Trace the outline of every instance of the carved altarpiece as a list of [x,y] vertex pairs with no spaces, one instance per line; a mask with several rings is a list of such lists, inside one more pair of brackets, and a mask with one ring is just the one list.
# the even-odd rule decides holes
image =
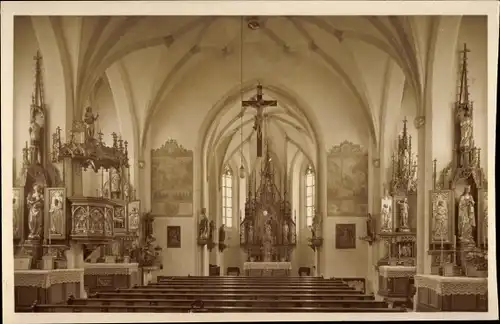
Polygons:
[[[487,206],[487,184],[485,175],[480,165],[480,148],[475,146],[473,132],[473,103],[469,97],[467,61],[467,54],[470,50],[465,45],[462,54],[460,88],[457,101],[454,107],[452,117],[454,121],[453,146],[453,158],[450,164],[442,170],[438,177],[436,167],[438,161],[434,160],[434,192],[449,192],[453,203],[449,212],[452,230],[450,235],[454,236],[453,241],[442,244],[432,241],[430,242],[429,253],[433,256],[432,261],[433,267],[454,268],[453,273],[460,271],[468,276],[474,276],[483,275],[487,268],[487,249],[488,245],[487,238],[484,234],[487,227],[484,221],[487,217],[487,207],[485,208],[485,196]],[[438,211],[432,210],[432,223],[439,217]]]
[[[291,254],[296,245],[296,226],[295,222],[292,218],[291,207],[286,191],[282,195],[274,182],[274,168],[271,161],[268,142],[265,147],[267,147],[261,168],[260,175],[261,178],[259,187],[254,192],[251,185],[253,179],[249,179],[249,188],[246,202],[245,203],[245,217],[240,225],[240,246],[244,249],[247,254],[247,261],[254,262],[265,262],[290,261]],[[255,173],[252,177],[256,177]]]
[[[386,248],[386,255],[378,261],[377,265],[397,265],[414,266],[416,254],[416,231],[417,183],[417,157],[413,154],[412,147],[412,139],[408,132],[406,117],[403,121],[403,129],[401,133],[398,137],[396,151],[392,156],[391,177],[389,188],[386,190],[386,197],[382,197],[381,205],[381,218],[383,218],[384,205],[391,204],[386,208],[392,215],[389,229],[382,226],[378,236]],[[380,218],[380,223],[384,225],[384,220]]]
[[[14,253],[16,258],[31,258],[31,267],[40,269],[42,255],[53,254],[62,260],[63,251],[67,249],[67,244],[61,241],[48,243],[49,238],[45,229],[49,221],[50,213],[46,206],[47,200],[46,191],[53,185],[57,186],[62,185],[57,169],[53,166],[47,158],[46,137],[46,107],[44,100],[42,70],[42,57],[38,51],[34,59],[35,65],[34,89],[30,106],[29,133],[29,139],[22,151],[22,165],[19,175],[15,178],[13,191],[14,233]],[[66,217],[63,211],[62,218]]]

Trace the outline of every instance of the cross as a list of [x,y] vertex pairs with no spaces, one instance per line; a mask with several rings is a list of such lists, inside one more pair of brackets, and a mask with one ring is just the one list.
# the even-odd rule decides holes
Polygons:
[[257,92],[256,99],[242,101],[242,107],[250,107],[256,109],[255,123],[253,127],[257,134],[257,157],[262,157],[262,130],[263,112],[264,108],[269,107],[277,107],[277,100],[264,100],[263,97],[262,85],[259,83],[257,86]]

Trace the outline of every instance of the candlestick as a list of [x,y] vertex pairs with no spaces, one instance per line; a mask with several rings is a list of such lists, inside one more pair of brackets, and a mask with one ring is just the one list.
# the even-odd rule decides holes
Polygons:
[[444,261],[444,241],[442,233],[443,234],[441,231],[441,260],[440,264],[441,262],[441,267],[443,267]]

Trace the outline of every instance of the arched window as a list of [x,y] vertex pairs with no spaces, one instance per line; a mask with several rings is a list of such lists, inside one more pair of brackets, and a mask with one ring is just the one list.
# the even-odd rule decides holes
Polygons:
[[225,226],[231,229],[232,225],[232,207],[233,199],[232,195],[233,187],[233,174],[231,169],[227,166],[226,166],[223,173],[222,178],[222,221]]
[[314,214],[315,206],[315,174],[313,169],[310,165],[306,170],[305,177],[305,195],[306,217],[306,226],[312,226]]

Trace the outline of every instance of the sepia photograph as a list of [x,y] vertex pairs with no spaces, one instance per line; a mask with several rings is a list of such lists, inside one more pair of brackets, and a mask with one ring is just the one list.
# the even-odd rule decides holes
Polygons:
[[2,2],[2,226],[4,323],[146,322],[151,321],[198,321],[329,320],[334,312],[337,320],[390,319],[498,319],[495,217],[495,199],[494,159],[499,18],[499,5],[494,1],[321,1],[125,1],[75,2]]

